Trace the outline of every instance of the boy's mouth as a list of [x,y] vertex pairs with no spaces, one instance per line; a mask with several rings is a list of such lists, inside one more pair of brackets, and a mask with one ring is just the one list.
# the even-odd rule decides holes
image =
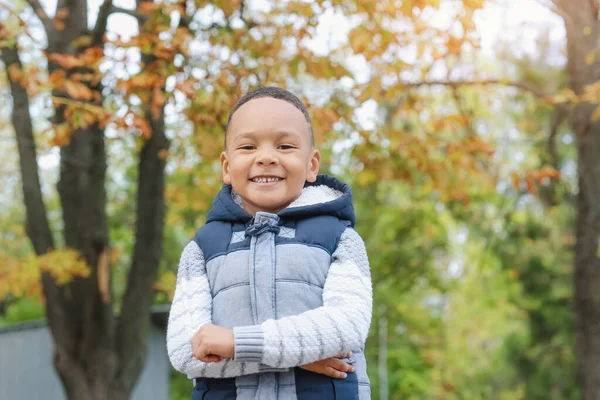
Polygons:
[[255,183],[262,183],[260,184],[268,183],[272,183],[281,181],[283,178],[272,176],[258,176],[256,177],[250,179],[250,180]]

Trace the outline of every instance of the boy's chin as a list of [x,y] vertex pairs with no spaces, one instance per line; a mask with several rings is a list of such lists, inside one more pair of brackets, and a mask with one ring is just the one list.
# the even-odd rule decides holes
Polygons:
[[265,212],[274,213],[276,213],[282,210],[288,206],[292,202],[282,201],[275,201],[277,200],[271,201],[264,201],[264,198],[263,201],[259,203],[254,203],[256,206],[256,208]]

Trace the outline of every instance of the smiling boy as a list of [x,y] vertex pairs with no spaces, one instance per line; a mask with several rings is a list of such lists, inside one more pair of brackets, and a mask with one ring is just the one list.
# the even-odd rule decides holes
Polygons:
[[239,100],[230,113],[221,161],[224,185],[214,201],[205,224],[183,251],[167,331],[168,353],[174,368],[194,379],[193,399],[370,399],[370,391],[363,351],[371,320],[372,294],[369,265],[364,244],[354,229],[355,218],[350,188],[340,180],[319,174],[320,154],[315,147],[310,117],[303,103],[288,91],[274,87],[263,87],[248,93]]

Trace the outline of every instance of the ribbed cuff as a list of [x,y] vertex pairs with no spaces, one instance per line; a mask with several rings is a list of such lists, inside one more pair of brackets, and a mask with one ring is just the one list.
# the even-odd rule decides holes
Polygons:
[[272,367],[268,365],[264,364],[260,364],[259,367],[259,373],[278,372],[286,372],[290,369],[288,368],[278,368]]
[[261,327],[258,325],[252,326],[236,327],[232,330],[234,331],[235,360],[243,362],[261,362],[263,354],[263,333]]

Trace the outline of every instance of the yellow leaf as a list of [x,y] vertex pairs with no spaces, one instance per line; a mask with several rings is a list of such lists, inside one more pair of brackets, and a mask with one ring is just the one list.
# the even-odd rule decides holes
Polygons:
[[413,13],[413,1],[411,0],[403,0],[401,3],[401,7],[400,9],[403,15],[404,14],[406,16],[412,17]]
[[417,58],[422,58],[425,52],[426,46],[425,48],[426,44],[424,41],[419,41],[417,44]]
[[483,8],[484,4],[484,0],[463,0],[465,7],[473,9],[478,9]]
[[89,35],[83,35],[73,41],[72,43],[73,47],[78,48],[84,48],[90,46],[91,42],[91,36]]
[[292,13],[298,14],[302,16],[310,17],[314,15],[314,11],[311,4],[310,3],[300,2],[291,2],[288,6],[288,11]]
[[22,79],[21,78],[23,75],[23,73],[19,66],[15,63],[11,64],[8,68],[8,73],[10,77],[10,78],[13,82],[17,82]]
[[595,109],[595,110],[592,114],[590,118],[592,122],[596,122],[599,118],[600,120],[600,106]]
[[350,32],[348,37],[349,43],[351,47],[355,54],[360,54],[367,50],[371,42],[371,38],[367,30],[364,27],[360,26]]
[[585,58],[585,62],[587,65],[591,65],[594,61],[596,56],[595,52],[597,51],[594,49],[589,52],[588,53]]
[[226,0],[224,1],[223,1],[221,5],[221,9],[227,18],[231,17],[234,11],[234,9],[233,5],[231,1]]
[[513,172],[512,179],[513,187],[518,190],[519,190],[520,186],[520,178],[518,173],[517,172]]

